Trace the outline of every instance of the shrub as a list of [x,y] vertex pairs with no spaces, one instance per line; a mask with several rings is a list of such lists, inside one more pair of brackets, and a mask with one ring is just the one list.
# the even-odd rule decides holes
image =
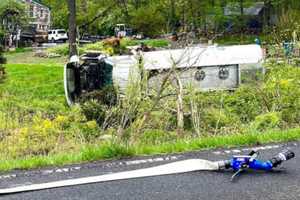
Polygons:
[[300,68],[296,67],[289,66],[283,65],[273,65],[269,68],[269,72],[266,78],[266,82],[263,86],[263,92],[265,97],[269,103],[270,111],[280,112],[282,115],[282,119],[289,124],[294,123],[299,123],[300,119],[300,84],[299,80],[300,74]]
[[202,121],[201,122],[203,127],[207,130],[218,130],[223,127],[232,127],[239,123],[239,119],[235,116],[226,112],[225,110],[221,109],[212,108],[208,108],[204,110],[203,109]]
[[143,133],[140,139],[140,142],[143,144],[150,144],[155,145],[163,143],[163,142],[174,141],[176,140],[177,136],[176,132],[170,132],[159,129],[146,129]]
[[145,124],[145,128],[151,129],[166,130],[174,130],[172,129],[176,128],[176,120],[173,119],[173,115],[170,113],[166,111],[155,111],[151,112],[149,117],[146,123]]
[[84,123],[81,123],[75,126],[81,131],[78,134],[84,138],[85,142],[94,142],[102,133],[96,121],[95,120],[91,120]]
[[257,115],[258,115],[264,111],[264,107],[257,89],[252,85],[246,85],[239,88],[233,93],[231,93],[224,98],[224,106],[228,113],[232,113],[239,117],[242,122],[247,123],[253,121]]
[[[61,44],[56,46],[55,46],[47,49],[47,53],[51,53],[60,55],[61,56],[65,56],[69,55],[69,45],[67,44]],[[83,54],[84,52],[84,48],[82,47],[78,47],[79,54]]]
[[[23,113],[11,115],[12,119],[16,121],[13,125],[11,119],[9,124],[6,124],[7,133],[1,138],[0,147],[1,156],[4,155],[10,158],[16,158],[35,155],[48,155],[53,153],[70,151],[76,149],[76,143],[85,143],[94,142],[102,133],[95,120],[88,120],[84,117],[79,108],[75,105],[68,113],[62,114],[58,114],[50,119],[41,112],[34,113],[34,116],[29,116],[24,112],[22,118],[14,118]],[[3,130],[0,125],[0,133]]]
[[109,55],[116,55],[120,54],[127,53],[126,50],[127,51],[125,43],[121,42],[125,39],[122,39],[120,43],[120,45],[113,45],[106,43],[104,42],[106,41],[97,42],[93,44],[89,44],[85,45],[84,46],[80,48],[80,52],[82,53],[90,51],[97,51],[102,52]]
[[87,120],[94,120],[100,125],[102,125],[104,122],[106,115],[106,107],[102,104],[101,104],[97,101],[93,100],[89,100],[81,104],[81,108],[84,115],[86,116]]
[[103,49],[103,43],[101,42],[97,42],[92,44],[87,44],[83,46],[83,51],[102,51]]
[[100,104],[106,105],[110,107],[117,104],[118,96],[116,90],[113,85],[108,85],[99,90],[98,90],[84,94],[81,98],[81,102],[85,102],[88,100],[93,100],[99,103]]
[[69,45],[67,44],[60,44],[62,45],[58,45],[47,49],[48,54],[49,53],[53,53],[58,54],[62,56],[68,55],[69,53]]
[[280,113],[276,112],[272,112],[268,113],[262,114],[256,117],[253,126],[254,124],[254,129],[259,131],[263,131],[268,129],[272,129],[278,127],[281,121],[281,117]]
[[42,119],[40,116],[36,115],[32,124],[28,125],[16,130],[11,135],[7,137],[1,142],[0,147],[2,153],[5,152],[12,157],[19,157],[31,155],[47,155],[55,149],[59,142],[59,136],[62,130],[57,129],[56,124],[52,121],[48,119]]

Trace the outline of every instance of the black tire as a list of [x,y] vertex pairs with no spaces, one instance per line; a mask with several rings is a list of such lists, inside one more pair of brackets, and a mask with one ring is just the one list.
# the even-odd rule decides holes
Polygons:
[[55,43],[55,39],[53,37],[51,40],[51,43]]

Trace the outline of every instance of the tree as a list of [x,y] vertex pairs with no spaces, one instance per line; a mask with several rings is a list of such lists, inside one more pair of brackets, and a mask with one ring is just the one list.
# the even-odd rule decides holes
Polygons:
[[148,6],[143,6],[139,8],[133,13],[132,14],[131,25],[134,29],[139,31],[146,35],[151,37],[162,33],[162,31],[165,27],[165,19],[157,9],[156,6],[152,4]]
[[68,0],[69,16],[69,46],[70,52],[69,56],[77,55],[77,51],[76,36],[76,4],[76,0]]
[[300,31],[300,22],[299,24],[300,18],[300,12],[299,10],[289,9],[280,16],[276,27],[273,33],[273,37],[271,37],[275,40],[274,42],[278,44],[282,44],[282,42],[292,42],[294,39],[294,43],[295,42],[299,41]]
[[[169,33],[172,31],[186,31],[184,32],[195,31],[200,32],[210,37],[214,37],[213,33],[223,33],[231,24],[237,31],[241,31],[248,21],[247,13],[245,9],[251,6],[256,2],[264,2],[264,24],[267,31],[272,25],[272,20],[291,9],[296,10],[300,9],[300,0],[109,0],[76,0],[77,10],[77,23],[80,28],[80,33],[97,34],[112,34],[115,24],[124,23],[131,25],[138,32],[143,32],[151,36],[163,33]],[[50,6],[52,11],[52,25],[56,28],[68,28],[67,18],[68,20],[68,6],[60,0],[41,0],[41,2]],[[227,8],[231,10],[232,14],[224,15]],[[100,17],[95,17],[97,16],[107,10],[109,11]],[[87,26],[82,26],[91,21]],[[7,0],[0,0],[1,2]]]
[[2,31],[2,38],[5,48],[8,44],[9,47],[13,46],[13,43],[16,42],[17,36],[22,26],[26,24],[27,20],[27,15],[25,12],[25,6],[21,3],[19,1],[13,0],[1,0],[0,5],[0,20],[1,18],[0,27],[0,35]]
[[48,5],[51,9],[51,24],[52,28],[62,28],[67,29],[68,27],[68,7],[65,1],[57,0],[42,0],[41,2],[46,5]]

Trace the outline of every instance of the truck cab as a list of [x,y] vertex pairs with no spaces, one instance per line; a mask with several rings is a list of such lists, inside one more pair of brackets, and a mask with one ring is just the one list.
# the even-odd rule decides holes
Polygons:
[[105,56],[100,53],[95,53],[87,53],[80,57],[75,56],[71,57],[70,62],[65,65],[64,72],[64,84],[66,99],[68,104],[71,105],[78,102],[81,96],[90,92],[101,89],[106,86],[113,84],[112,75],[112,66],[108,65],[105,61]]
[[132,34],[132,29],[128,27],[124,24],[116,24],[115,29],[115,36],[118,37],[124,37],[131,36]]

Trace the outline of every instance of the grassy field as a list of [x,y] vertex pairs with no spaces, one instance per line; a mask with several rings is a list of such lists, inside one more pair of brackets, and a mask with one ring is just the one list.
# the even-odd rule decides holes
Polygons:
[[[7,76],[3,83],[0,84],[0,170],[25,169],[41,167],[53,165],[60,165],[105,159],[127,157],[137,155],[146,155],[181,152],[194,150],[249,145],[254,145],[273,142],[281,142],[297,140],[300,138],[300,130],[296,124],[293,128],[283,131],[278,128],[271,128],[267,130],[257,131],[249,131],[241,133],[213,134],[214,135],[205,134],[201,136],[190,137],[188,132],[186,137],[177,137],[174,139],[166,141],[160,140],[160,135],[168,133],[161,130],[155,140],[160,141],[152,144],[148,141],[129,145],[122,143],[114,137],[110,139],[100,139],[109,134],[110,130],[103,131],[93,120],[89,121],[82,113],[80,107],[69,108],[66,104],[64,96],[63,83],[63,59],[54,60],[50,59],[32,57],[32,52],[7,53],[8,63],[6,66]],[[150,130],[147,138],[155,137],[155,130]],[[286,89],[287,83],[280,80]],[[269,123],[269,118],[264,122]],[[237,96],[240,99],[244,96]]]
[[12,103],[17,107],[23,107],[29,109],[44,109],[48,112],[49,106],[54,105],[54,109],[61,110],[61,109],[65,110],[65,106],[63,84],[63,69],[62,65],[54,64],[6,64],[6,70],[7,74],[4,84],[0,84],[0,89],[2,96],[1,103],[2,105]]
[[79,151],[71,153],[66,153],[62,152],[54,155],[44,156],[33,156],[24,158],[0,160],[0,171],[7,171],[15,169],[29,169],[50,166],[59,166],[69,164],[75,164],[106,159],[113,159],[126,158],[139,155],[153,155],[173,153],[179,153],[183,152],[217,148],[226,148],[246,146],[250,146],[269,143],[285,142],[298,140],[300,137],[300,129],[293,129],[286,131],[272,131],[264,133],[241,134],[233,135],[209,137],[190,140],[180,140],[175,142],[162,144],[153,146],[149,145],[135,146],[127,147],[113,143],[109,143],[98,145],[82,145]]
[[57,64],[62,65],[67,61],[67,58],[64,56],[56,58],[50,58],[52,59],[47,58],[43,58],[34,56],[35,53],[32,51],[27,51],[21,52],[23,51],[16,53],[6,53],[5,56],[10,64],[45,64],[50,65],[48,64],[59,65]]

